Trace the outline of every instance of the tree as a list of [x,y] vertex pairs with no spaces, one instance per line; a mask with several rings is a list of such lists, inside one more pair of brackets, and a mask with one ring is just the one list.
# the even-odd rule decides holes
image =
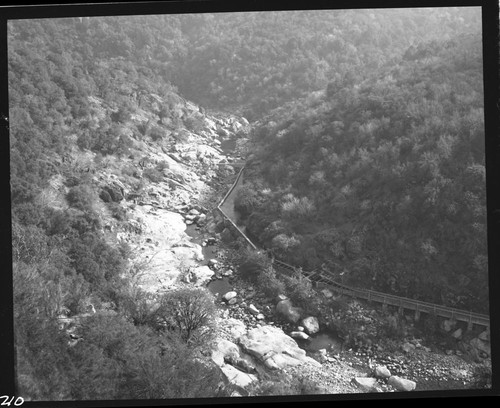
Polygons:
[[211,339],[216,310],[213,297],[206,289],[198,288],[183,288],[171,292],[165,293],[160,301],[160,305],[156,312],[156,327],[175,338],[180,340],[191,347],[196,347],[207,344]]

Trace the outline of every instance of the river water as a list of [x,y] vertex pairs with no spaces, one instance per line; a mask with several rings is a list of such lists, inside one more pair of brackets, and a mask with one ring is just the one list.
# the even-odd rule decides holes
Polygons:
[[[217,246],[207,245],[203,246],[202,244],[204,239],[200,232],[200,228],[193,224],[186,226],[186,234],[191,237],[192,242],[197,244],[202,245],[202,250],[204,260],[199,262],[199,265],[207,265],[210,259],[214,259],[217,251]],[[211,293],[219,297],[232,290],[232,286],[226,276],[221,279],[217,279],[210,282],[207,287]],[[231,157],[236,147],[236,140],[235,138],[221,140],[220,146],[223,153],[226,157]],[[223,211],[233,220],[238,220],[238,214],[234,209],[234,198],[235,194],[231,194],[228,198],[223,207]],[[238,182],[238,186],[242,185]]]

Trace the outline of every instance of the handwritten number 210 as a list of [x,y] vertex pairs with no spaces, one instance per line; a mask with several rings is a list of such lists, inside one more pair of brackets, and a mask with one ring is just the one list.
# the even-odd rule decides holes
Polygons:
[[14,398],[16,397],[10,397],[6,395],[2,395],[4,396],[0,396],[0,399],[4,399],[4,400],[0,405],[1,406],[6,406],[4,405],[10,406],[13,402],[14,406],[19,406],[23,404],[24,403],[24,399],[21,397],[17,397],[14,402]]

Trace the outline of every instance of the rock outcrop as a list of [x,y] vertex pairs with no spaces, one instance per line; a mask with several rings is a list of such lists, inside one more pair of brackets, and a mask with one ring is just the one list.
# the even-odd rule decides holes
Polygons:
[[293,339],[287,335],[279,328],[267,325],[250,330],[244,335],[239,338],[239,343],[245,352],[253,356],[263,363],[266,368],[273,369],[282,369],[288,366],[294,366],[306,363],[317,365],[321,364],[307,356],[305,351],[301,349]]

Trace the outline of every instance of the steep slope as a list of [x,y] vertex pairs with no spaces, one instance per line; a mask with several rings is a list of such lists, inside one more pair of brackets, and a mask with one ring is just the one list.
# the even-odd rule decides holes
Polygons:
[[409,48],[402,59],[385,73],[367,80],[356,86],[335,90],[330,87],[324,95],[312,95],[307,99],[290,104],[269,116],[253,134],[260,145],[247,188],[240,196],[238,205],[248,217],[247,231],[282,258],[310,269],[325,266],[338,280],[430,301],[485,312],[487,308],[486,190],[485,183],[481,48],[479,36],[464,36],[456,39]]

